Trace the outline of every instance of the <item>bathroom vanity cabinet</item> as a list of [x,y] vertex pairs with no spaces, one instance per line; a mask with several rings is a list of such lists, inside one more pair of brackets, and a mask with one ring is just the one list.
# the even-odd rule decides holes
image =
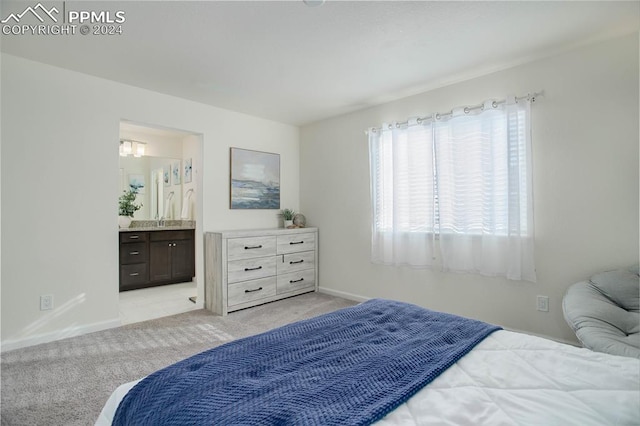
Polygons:
[[195,273],[195,266],[194,229],[181,229],[180,230],[120,231],[120,291],[191,281]]

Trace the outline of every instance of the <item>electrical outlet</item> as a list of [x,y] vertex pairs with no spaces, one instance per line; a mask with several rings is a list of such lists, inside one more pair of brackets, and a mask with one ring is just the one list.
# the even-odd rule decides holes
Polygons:
[[51,295],[41,295],[40,298],[40,309],[41,311],[54,309],[53,308],[53,296]]
[[537,310],[543,312],[548,312],[549,310],[549,300],[548,296],[542,296],[538,295],[537,298]]

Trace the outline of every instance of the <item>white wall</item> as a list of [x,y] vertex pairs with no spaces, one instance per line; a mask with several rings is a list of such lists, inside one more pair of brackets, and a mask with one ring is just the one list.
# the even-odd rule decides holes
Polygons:
[[[2,137],[1,190],[2,202],[1,338],[3,350],[118,325],[118,247],[117,200],[119,193],[119,123],[124,120],[187,131],[203,135],[199,170],[201,211],[197,213],[197,256],[202,257],[202,232],[217,229],[276,227],[278,222],[277,212],[272,210],[239,211],[229,209],[229,147],[236,147],[281,153],[281,205],[297,208],[299,204],[299,132],[298,128],[129,86],[3,54],[1,60],[2,106]],[[39,297],[44,294],[53,294],[55,307],[52,311],[39,311]],[[198,257],[196,270],[200,297],[202,293],[203,262]]]
[[[561,304],[562,296],[569,285],[601,270],[629,265],[638,261],[639,147],[638,114],[638,33],[581,48],[559,55],[379,106],[306,126],[301,129],[301,207],[309,222],[320,229],[320,285],[322,289],[351,296],[392,298],[416,303],[426,307],[476,318],[515,329],[575,342],[575,337],[563,320]],[[368,151],[365,129],[386,122],[420,116],[511,94],[517,95],[543,89],[546,95],[534,105],[532,114],[537,283],[515,282],[504,279],[375,265],[370,262],[370,215]],[[550,313],[536,312],[536,295],[549,295]]]

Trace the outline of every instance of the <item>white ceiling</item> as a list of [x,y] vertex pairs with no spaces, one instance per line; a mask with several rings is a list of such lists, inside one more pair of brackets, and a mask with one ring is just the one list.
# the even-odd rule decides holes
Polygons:
[[[321,7],[308,7],[300,1],[246,1],[84,2],[83,8],[126,12],[122,36],[2,36],[2,51],[57,66],[184,98],[286,123],[300,125],[371,106],[559,52],[580,44],[636,31],[640,28],[640,2],[579,1],[529,2],[336,1],[329,0]],[[3,0],[3,18],[12,9],[24,9],[25,1],[16,6]],[[69,9],[78,3],[66,2]]]

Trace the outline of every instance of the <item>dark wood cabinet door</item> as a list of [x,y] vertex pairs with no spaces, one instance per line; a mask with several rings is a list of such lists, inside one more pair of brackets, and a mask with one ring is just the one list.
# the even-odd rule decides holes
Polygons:
[[172,242],[164,241],[155,241],[150,242],[149,259],[149,281],[166,281],[172,279],[172,264],[171,260],[172,254]]
[[187,240],[178,240],[174,241],[171,250],[172,278],[181,278],[190,279],[195,275],[194,266],[195,265],[194,258],[194,239],[189,239]]

